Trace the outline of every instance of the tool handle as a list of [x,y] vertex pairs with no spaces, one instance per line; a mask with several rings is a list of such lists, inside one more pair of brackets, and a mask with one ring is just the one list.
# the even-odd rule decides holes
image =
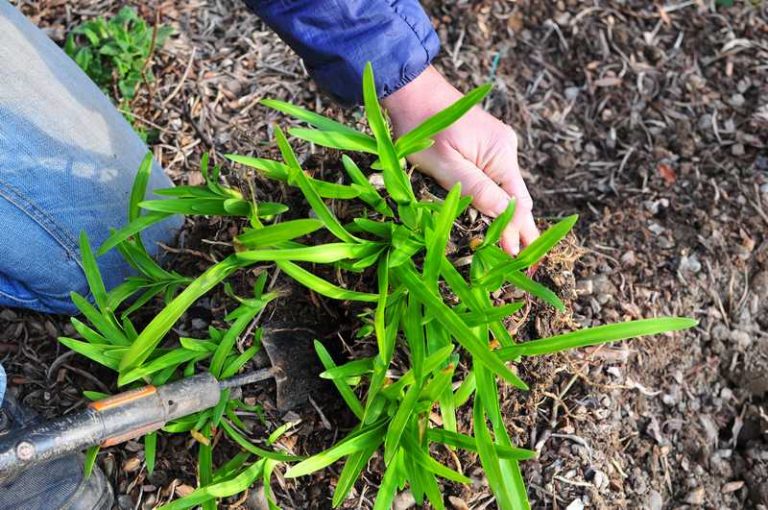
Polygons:
[[10,432],[7,436],[0,437],[0,481],[8,480],[31,467],[95,445],[111,446],[138,437],[161,428],[169,421],[213,407],[218,403],[221,394],[218,382],[211,374],[205,373],[160,387],[148,386],[118,394],[90,404],[86,410],[51,421]]

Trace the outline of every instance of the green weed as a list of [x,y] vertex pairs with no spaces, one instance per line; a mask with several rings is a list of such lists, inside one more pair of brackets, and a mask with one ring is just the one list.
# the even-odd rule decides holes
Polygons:
[[[336,184],[312,178],[302,169],[282,129],[274,129],[282,161],[232,155],[228,158],[301,191],[315,217],[281,222],[271,221],[286,208],[278,204],[258,204],[219,184],[217,168],[209,172],[207,158],[202,162],[206,186],[173,188],[162,192],[169,200],[143,201],[143,172],[131,200],[128,225],[116,231],[99,252],[114,247],[132,257],[141,279],[120,290],[105,291],[86,238],[82,243],[83,260],[95,305],[78,296],[74,300],[92,326],[72,320],[85,342],[62,338],[67,346],[119,372],[119,385],[149,381],[158,384],[206,367],[218,377],[232,377],[253,353],[235,353],[235,342],[254,315],[276,296],[264,291],[266,273],[262,275],[251,299],[244,300],[229,317],[232,326],[227,331],[213,329],[206,340],[181,339],[168,348],[166,335],[191,304],[235,272],[257,263],[272,262],[298,283],[319,294],[334,299],[366,302],[373,308],[361,316],[360,336],[374,335],[378,352],[373,356],[337,365],[321,342],[314,345],[325,370],[321,377],[331,380],[359,422],[346,437],[326,450],[303,460],[255,445],[244,435],[235,411],[242,403],[224,398],[217,408],[166,426],[171,432],[190,432],[202,439],[199,449],[199,489],[165,507],[172,509],[208,504],[243,491],[259,480],[268,488],[273,469],[281,463],[289,463],[285,477],[301,477],[342,461],[343,465],[331,502],[337,507],[347,498],[371,458],[381,456],[385,465],[374,508],[388,510],[398,490],[409,488],[417,502],[445,509],[440,480],[469,484],[469,477],[433,457],[437,445],[477,453],[500,509],[529,508],[520,462],[536,457],[536,452],[518,446],[503,422],[499,391],[502,384],[527,389],[514,367],[528,357],[624,339],[685,329],[697,323],[684,317],[655,318],[597,327],[518,344],[504,325],[504,319],[522,307],[518,301],[495,307],[490,295],[504,285],[515,286],[559,309],[564,307],[557,295],[528,276],[526,270],[538,263],[574,227],[575,215],[558,221],[513,259],[496,245],[514,210],[514,203],[488,227],[485,240],[475,249],[468,271],[459,270],[446,252],[455,221],[471,203],[456,185],[441,202],[417,199],[405,169],[405,156],[431,145],[432,137],[483,99],[490,89],[484,85],[395,141],[375,94],[372,68],[367,67],[364,76],[364,105],[371,134],[360,132],[317,114],[280,101],[268,100],[264,103],[312,126],[288,131],[296,137],[336,149],[372,153],[378,158],[371,167],[382,172],[386,193],[378,192],[350,156],[341,158],[350,184]],[[171,213],[242,216],[250,224],[235,240],[233,253],[191,282],[152,265],[140,241],[140,231]],[[138,333],[125,311],[118,320],[114,309],[135,295],[166,298],[166,306]],[[214,470],[209,439],[217,426],[244,451]],[[338,274],[367,272],[372,283],[367,288],[351,289],[339,283],[321,278],[311,269],[322,265],[334,267]],[[350,223],[340,221],[327,199],[360,201],[366,209]],[[467,430],[458,423],[458,410],[471,405],[472,424]],[[336,239],[323,244],[301,241],[321,230]],[[397,350],[405,353],[396,370],[392,364]],[[429,417],[439,412],[441,426]]]
[[151,26],[139,16],[135,8],[125,6],[115,15],[109,18],[100,17],[84,22],[73,29],[67,36],[63,49],[109,97],[113,97],[128,119],[146,141],[149,133],[135,125],[131,109],[131,104],[142,85],[149,86],[155,79],[150,65],[153,54],[163,46],[174,30],[168,26]]

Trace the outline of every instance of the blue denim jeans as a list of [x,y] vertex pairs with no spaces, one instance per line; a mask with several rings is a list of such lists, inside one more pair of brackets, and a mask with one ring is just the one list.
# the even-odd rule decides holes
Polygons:
[[[87,296],[88,289],[80,261],[78,239],[81,231],[86,231],[95,250],[106,238],[111,228],[118,228],[126,223],[129,196],[136,171],[148,149],[127,122],[100,90],[63,51],[5,0],[0,0],[0,307],[14,307],[52,313],[75,313],[69,295],[72,290]],[[107,286],[112,288],[130,274],[130,269],[115,250],[97,259]],[[173,218],[147,231],[143,237],[149,250],[156,249],[157,242],[170,242],[181,223],[181,218]],[[150,183],[150,189],[170,186],[171,182],[155,162]],[[4,373],[0,378],[0,389],[5,387]]]

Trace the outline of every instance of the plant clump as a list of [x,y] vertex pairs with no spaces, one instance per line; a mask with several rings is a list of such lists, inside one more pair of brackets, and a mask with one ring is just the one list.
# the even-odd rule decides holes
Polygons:
[[[332,382],[358,423],[343,439],[321,452],[303,459],[281,451],[275,441],[282,427],[257,446],[236,413],[246,405],[225,395],[217,408],[168,424],[165,431],[189,433],[199,442],[198,489],[162,508],[214,507],[217,500],[241,493],[258,481],[263,482],[270,505],[277,506],[268,486],[274,468],[286,463],[285,477],[300,477],[343,461],[332,502],[337,507],[348,497],[372,457],[383,458],[384,470],[373,508],[389,509],[398,491],[408,488],[416,501],[445,509],[440,480],[470,484],[468,475],[436,460],[437,446],[476,452],[500,509],[529,508],[520,463],[537,455],[519,445],[504,424],[500,403],[500,386],[508,385],[523,391],[528,388],[515,369],[528,358],[591,345],[690,328],[696,321],[678,317],[652,318],[586,329],[518,343],[503,321],[523,307],[522,301],[495,305],[490,295],[505,286],[513,286],[559,310],[564,305],[555,293],[529,276],[528,270],[539,263],[570,231],[578,218],[572,215],[555,223],[514,258],[496,246],[514,211],[514,202],[490,224],[483,240],[474,243],[469,268],[458,268],[447,249],[456,219],[471,205],[457,184],[442,200],[422,200],[413,192],[404,158],[433,144],[433,137],[485,98],[491,86],[482,86],[395,140],[375,94],[373,71],[368,65],[363,76],[364,107],[370,135],[286,102],[265,99],[264,104],[307,123],[310,128],[290,128],[288,135],[341,151],[372,154],[375,159],[370,169],[381,173],[385,189],[374,188],[364,170],[346,153],[340,158],[348,178],[347,185],[316,179],[303,170],[283,130],[274,128],[282,161],[236,155],[227,156],[233,162],[258,170],[266,177],[299,189],[312,211],[312,216],[281,220],[288,208],[278,203],[258,203],[219,183],[219,170],[203,158],[204,187],[181,186],[158,191],[166,200],[143,200],[150,160],[140,170],[131,200],[128,224],[115,232],[99,250],[119,249],[140,275],[109,292],[105,291],[85,236],[82,240],[83,258],[95,303],[73,296],[90,325],[73,318],[73,326],[86,340],[61,339],[67,346],[118,372],[118,385],[158,384],[205,369],[224,379],[240,371],[259,350],[259,329],[255,330],[249,347],[239,353],[237,341],[260,310],[278,296],[265,290],[266,273],[260,274],[252,298],[235,298],[240,305],[226,317],[232,325],[226,330],[211,328],[207,339],[167,338],[168,332],[195,301],[234,274],[258,264],[272,263],[295,282],[326,298],[367,303],[371,310],[362,317],[357,336],[375,338],[376,354],[337,365],[321,341],[314,344],[325,370],[320,376]],[[140,231],[172,214],[242,217],[248,226],[234,239],[232,253],[193,280],[159,268],[148,256],[141,242]],[[243,451],[215,469],[212,462],[212,437],[219,429]],[[157,296],[166,306],[139,332],[130,314]],[[351,223],[341,222],[332,205],[342,201],[355,201],[364,206]],[[363,272],[372,275],[370,287],[349,289],[343,276]],[[471,428],[462,428],[456,414],[464,407],[471,409]],[[317,274],[317,267],[330,266],[340,277],[336,282]],[[396,351],[404,354],[408,366],[392,366]],[[145,440],[145,449],[154,451],[155,438]]]

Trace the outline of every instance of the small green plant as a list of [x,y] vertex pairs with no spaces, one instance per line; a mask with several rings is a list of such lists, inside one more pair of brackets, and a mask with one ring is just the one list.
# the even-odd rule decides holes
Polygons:
[[[207,155],[203,158],[202,170],[206,183],[203,187],[178,187],[158,192],[173,197],[166,200],[143,200],[151,170],[152,156],[148,154],[138,171],[130,198],[127,227],[115,231],[100,250],[118,249],[137,274],[107,293],[87,236],[81,233],[80,246],[83,266],[93,302],[74,292],[70,296],[87,322],[71,317],[71,324],[83,340],[65,337],[58,338],[63,345],[117,372],[139,335],[131,316],[154,298],[162,298],[166,304],[165,313],[181,306],[175,299],[180,289],[206,288],[205,278],[192,279],[162,268],[149,255],[141,239],[141,230],[175,213],[189,214],[250,215],[255,221],[287,210],[280,204],[261,203],[258,211],[235,190],[223,187],[218,183],[219,167],[209,172]],[[172,504],[167,508],[183,508],[200,505],[207,509],[216,509],[214,498],[244,492],[256,478],[263,479],[267,488],[274,468],[278,463],[299,460],[295,456],[254,445],[243,432],[247,427],[238,416],[238,412],[261,412],[260,408],[229,397],[229,390],[225,390],[218,407],[167,424],[162,431],[168,433],[190,433],[199,443],[198,477],[203,488]],[[238,352],[236,342],[256,316],[278,294],[265,291],[268,273],[262,272],[256,280],[251,298],[240,298],[227,288],[227,294],[237,306],[223,319],[230,325],[225,329],[209,326],[207,338],[181,338],[148,354],[141,366],[119,372],[119,386],[133,387],[148,384],[161,385],[172,380],[197,373],[202,363],[218,380],[234,377],[261,349],[261,328],[254,329],[250,347]],[[244,449],[217,470],[212,466],[214,433],[218,428]],[[148,471],[153,472],[156,454],[157,432],[144,436],[145,458]],[[86,455],[86,472],[90,472],[99,450],[95,446]],[[94,400],[108,396],[97,392],[84,392],[87,398]]]
[[[282,129],[274,129],[283,161],[233,155],[229,159],[299,189],[313,212],[313,217],[274,221],[285,206],[248,201],[240,193],[218,184],[218,168],[209,173],[207,159],[202,162],[206,186],[177,188],[161,191],[169,200],[142,202],[146,180],[141,171],[132,197],[128,225],[114,232],[100,251],[116,247],[126,254],[142,251],[140,231],[171,213],[242,216],[250,225],[235,239],[233,253],[192,281],[181,281],[176,274],[143,269],[140,279],[107,293],[97,276],[95,262],[85,239],[81,248],[96,307],[80,297],[73,298],[94,328],[72,320],[85,342],[62,339],[69,347],[119,372],[118,385],[165,381],[205,366],[219,378],[234,375],[252,354],[232,352],[245,324],[274,296],[264,292],[262,279],[252,300],[243,300],[228,331],[217,331],[204,340],[179,339],[170,347],[166,335],[191,304],[235,272],[255,264],[272,263],[301,285],[327,298],[369,303],[357,336],[374,336],[377,354],[337,365],[320,341],[314,346],[326,371],[320,376],[332,381],[358,422],[346,437],[326,450],[303,460],[254,445],[239,432],[235,405],[223,398],[219,408],[166,427],[176,432],[188,431],[201,438],[199,490],[164,507],[185,508],[231,496],[261,479],[268,490],[272,470],[281,462],[291,463],[284,476],[298,478],[343,460],[344,464],[334,491],[333,506],[338,506],[347,498],[371,458],[381,456],[385,465],[374,509],[389,509],[398,490],[409,488],[417,502],[445,509],[439,478],[460,484],[472,481],[465,474],[439,462],[434,454],[437,445],[477,453],[500,509],[523,509],[529,506],[519,463],[537,454],[516,444],[505,425],[500,404],[499,386],[506,384],[525,391],[528,387],[513,368],[527,357],[693,327],[694,320],[676,317],[648,319],[597,327],[518,344],[504,324],[504,319],[522,308],[520,301],[494,306],[490,293],[510,284],[561,310],[564,306],[556,294],[528,276],[526,270],[540,261],[574,227],[575,215],[556,222],[516,257],[507,255],[496,244],[514,213],[514,203],[489,226],[484,240],[474,250],[468,272],[458,269],[446,251],[454,223],[471,202],[455,186],[441,202],[417,199],[404,166],[406,156],[430,146],[433,137],[486,97],[490,87],[482,86],[394,141],[376,96],[372,68],[367,66],[363,78],[365,112],[371,134],[360,132],[333,120],[284,102],[266,99],[265,104],[301,120],[313,127],[289,129],[293,136],[335,149],[371,153],[377,158],[371,167],[382,172],[385,194],[375,188],[350,156],[341,156],[350,184],[331,183],[313,178],[302,169]],[[119,322],[113,312],[117,304],[138,293],[164,296],[167,305],[138,333],[124,312]],[[244,451],[214,472],[209,442],[214,428],[221,428]],[[365,208],[353,221],[344,224],[325,199],[359,201]],[[352,272],[370,275],[371,284],[354,290],[342,284]],[[312,269],[326,264],[343,276],[336,282],[319,277]],[[471,428],[462,428],[456,414],[464,406],[471,407]],[[442,419],[430,419],[437,411]]]
[[[131,104],[142,84],[147,86],[153,82],[155,78],[150,65],[153,54],[162,47],[174,30],[168,26],[151,26],[139,16],[135,8],[124,6],[115,16],[108,18],[100,17],[83,23],[76,27],[67,35],[64,50],[109,97],[113,97],[128,119],[133,123]],[[147,133],[139,129],[139,133],[146,140]]]

